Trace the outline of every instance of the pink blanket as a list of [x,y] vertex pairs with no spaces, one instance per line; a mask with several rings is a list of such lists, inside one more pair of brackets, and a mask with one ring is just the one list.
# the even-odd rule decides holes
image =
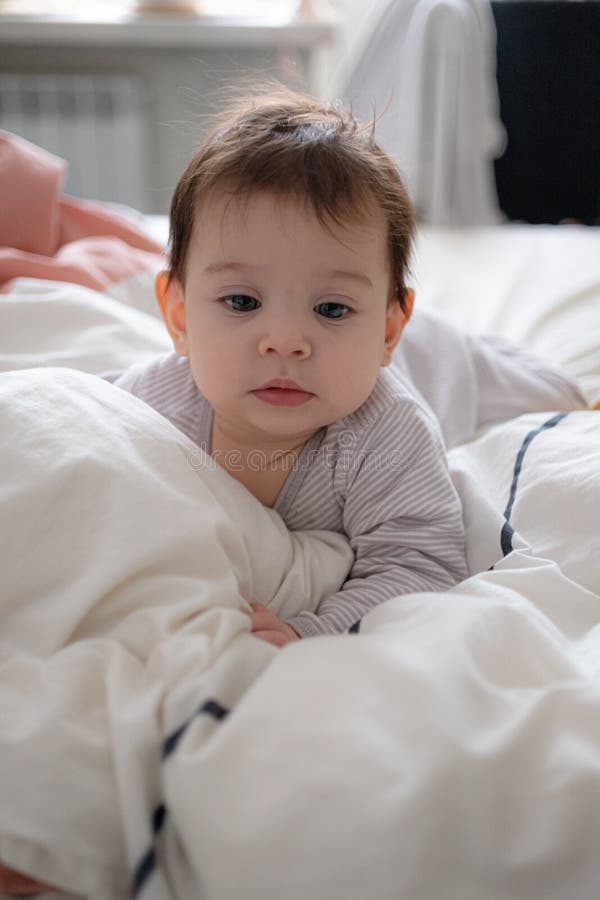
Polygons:
[[29,277],[77,283],[96,290],[104,290],[112,283],[123,280],[143,270],[155,267],[162,248],[122,216],[102,204],[78,200],[61,195],[66,163],[59,158],[15,135],[0,131],[0,293],[10,290],[10,281],[18,277]]

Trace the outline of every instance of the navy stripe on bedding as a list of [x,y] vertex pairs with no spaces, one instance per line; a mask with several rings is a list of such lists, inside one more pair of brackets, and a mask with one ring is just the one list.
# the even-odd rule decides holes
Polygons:
[[228,711],[217,702],[213,700],[207,700],[200,706],[192,716],[169,736],[164,740],[162,751],[162,757],[164,761],[176,748],[184,734],[195,718],[201,715],[209,715],[219,722],[227,716]]
[[[227,716],[229,711],[216,701],[209,699],[201,704],[191,717],[165,739],[162,749],[162,758],[164,762],[175,750],[184,734],[193,721],[200,715],[209,715],[217,721],[221,721]],[[156,854],[154,846],[150,846],[142,855],[134,870],[132,879],[131,894],[134,898],[138,897],[156,868],[157,863]],[[168,810],[162,802],[154,810],[151,821],[153,842],[161,832],[168,817]]]
[[153,847],[150,847],[144,854],[136,867],[132,882],[131,894],[133,898],[137,897],[156,867],[156,855]]
[[555,426],[566,417],[569,413],[559,413],[547,420],[539,427],[529,432],[524,439],[516,457],[508,502],[504,514],[505,521],[501,531],[500,542],[503,556],[507,556],[513,549],[512,541],[514,534],[514,530],[510,524],[510,520],[516,496],[520,476],[525,455],[533,439],[542,432]]

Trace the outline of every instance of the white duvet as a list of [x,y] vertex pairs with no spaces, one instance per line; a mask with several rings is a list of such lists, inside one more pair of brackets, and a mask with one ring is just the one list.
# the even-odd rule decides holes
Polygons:
[[316,607],[323,597],[340,588],[353,559],[345,538],[328,532],[290,533],[276,513],[267,509],[160,416],[138,400],[96,377],[67,369],[34,369],[0,375],[1,462],[3,477],[0,546],[2,597],[0,608],[0,784],[0,858],[19,868],[42,870],[44,878],[92,897],[127,897],[130,878],[127,848],[135,856],[146,839],[148,804],[160,796],[160,746],[165,737],[184,722],[204,696],[213,692],[221,703],[233,704],[265,669],[277,650],[249,636],[248,601],[263,601],[284,618]]
[[[0,375],[2,486],[0,646],[0,859],[72,892],[103,900],[134,896],[159,900],[488,900],[598,900],[600,809],[600,412],[531,415],[501,424],[450,454],[452,474],[463,501],[470,579],[447,593],[408,595],[385,603],[364,618],[358,635],[306,640],[279,651],[249,636],[245,601],[259,599],[285,614],[317,598],[342,579],[349,562],[343,541],[323,535],[290,536],[272,515],[149,409],[110,385],[79,373],[56,368]],[[130,338],[143,354],[147,322],[142,317],[131,333],[123,325],[122,355]],[[100,354],[101,337],[92,331],[80,347]],[[31,338],[31,356],[43,351],[43,338]],[[117,350],[106,367],[121,364]]]

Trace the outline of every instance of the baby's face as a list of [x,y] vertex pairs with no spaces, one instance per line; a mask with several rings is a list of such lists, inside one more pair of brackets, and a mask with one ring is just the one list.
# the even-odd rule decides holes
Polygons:
[[219,195],[204,205],[196,223],[188,251],[185,288],[171,286],[171,306],[179,306],[181,334],[174,344],[180,354],[189,356],[196,384],[214,408],[215,420],[244,446],[284,449],[307,441],[318,429],[355,411],[369,397],[381,366],[386,364],[405,319],[392,295],[384,216],[379,211],[363,223],[351,222],[346,227],[322,225],[312,211],[292,199],[276,199],[268,193],[257,193],[244,202]]

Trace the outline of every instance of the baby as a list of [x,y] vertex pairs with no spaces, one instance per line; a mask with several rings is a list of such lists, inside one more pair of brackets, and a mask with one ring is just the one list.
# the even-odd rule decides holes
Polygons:
[[[398,593],[446,589],[467,575],[460,504],[448,474],[440,424],[447,444],[470,439],[479,424],[534,409],[576,408],[585,404],[576,386],[557,372],[509,345],[465,335],[427,312],[402,342],[391,370],[392,354],[411,315],[415,294],[405,283],[414,225],[411,207],[399,173],[367,129],[360,128],[349,113],[285,91],[229,110],[193,159],[176,188],[171,211],[170,268],[156,277],[157,298],[176,352],[130,368],[111,381],[144,400],[169,419],[264,504],[277,510],[291,529],[330,529],[348,535],[356,562],[341,590],[323,601],[316,614],[304,612],[284,623],[259,603],[253,604],[252,631],[278,647],[305,636],[354,631],[364,612]],[[30,896],[46,887],[0,864],[0,890]],[[460,397],[458,407],[446,402],[450,392]]]
[[304,612],[284,623],[258,603],[253,605],[252,628],[257,635],[279,646],[302,637],[348,631],[370,608],[400,593],[447,589],[467,575],[460,501],[450,480],[439,426],[431,411],[386,368],[412,311],[414,294],[405,282],[413,232],[413,212],[396,166],[378,146],[370,129],[360,128],[349,114],[299,94],[284,91],[229,110],[198,151],[177,185],[171,207],[170,268],[157,276],[156,295],[176,352],[128,369],[114,381],[166,416],[264,504],[278,511],[290,529],[328,529],[347,534],[356,562],[341,590],[322,602],[316,614]]

